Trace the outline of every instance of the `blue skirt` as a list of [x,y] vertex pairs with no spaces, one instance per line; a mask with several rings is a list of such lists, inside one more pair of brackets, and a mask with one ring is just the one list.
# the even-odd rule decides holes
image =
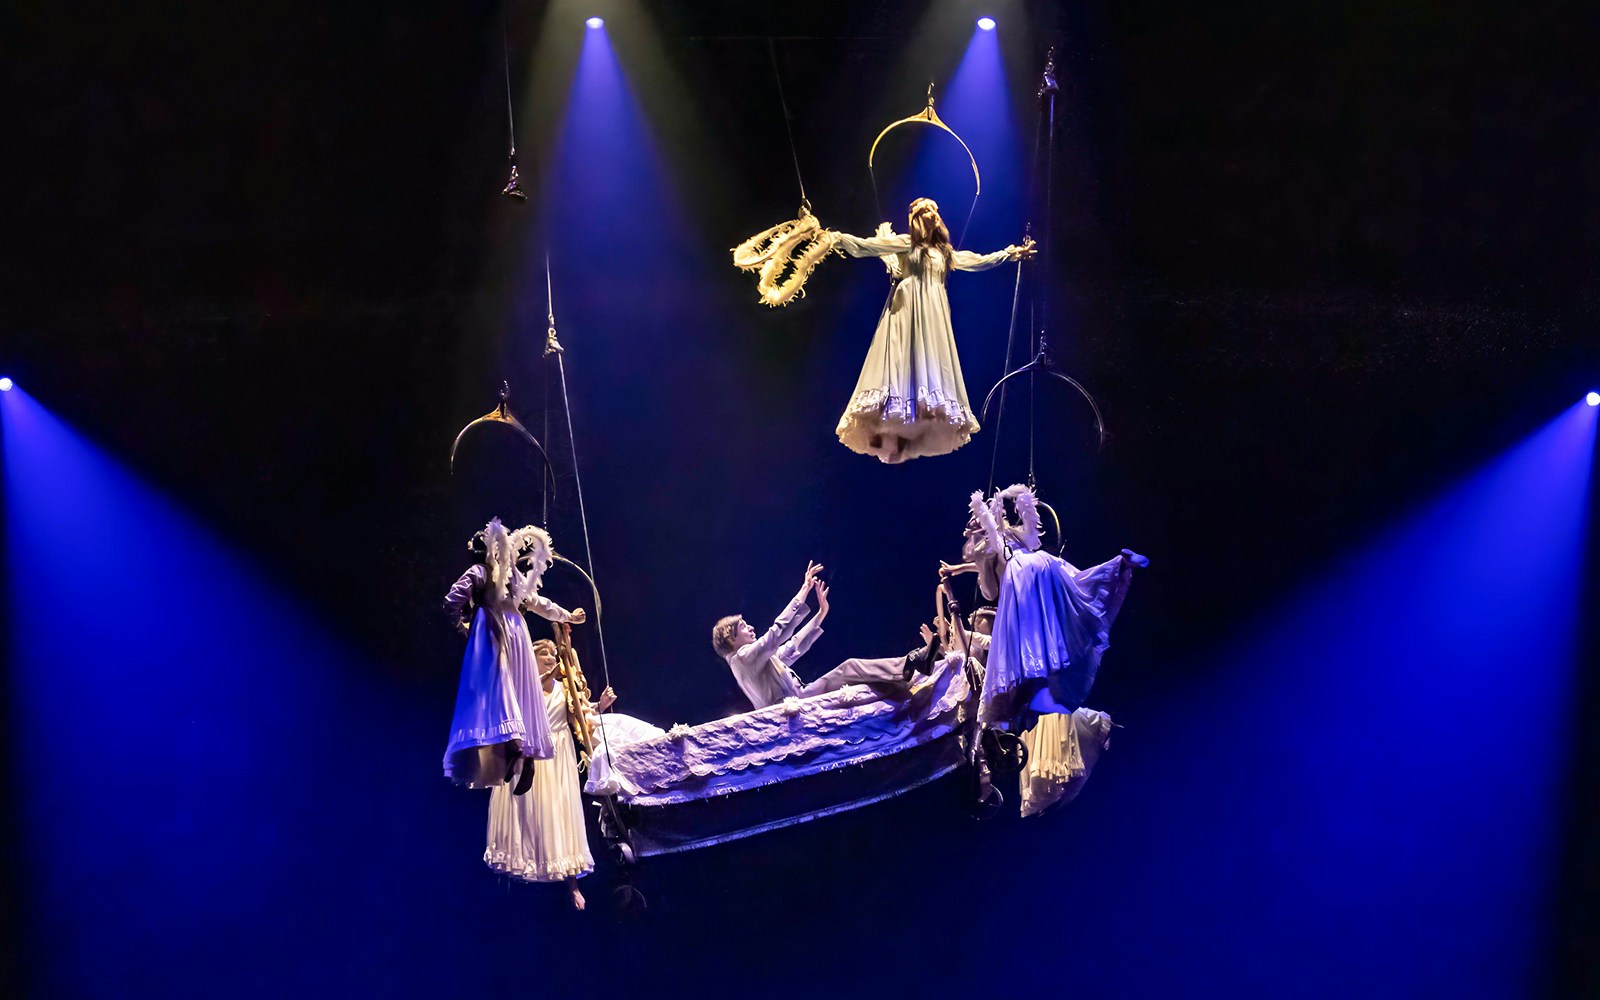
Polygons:
[[1009,729],[1020,720],[1030,725],[1034,714],[1071,713],[1083,704],[1094,681],[1103,654],[1109,646],[1109,632],[1131,581],[1133,563],[1121,555],[1092,568],[1079,570],[1064,560],[1043,551],[1011,553],[1002,576],[979,719],[996,728]]
[[550,759],[555,750],[544,706],[544,699],[530,637],[521,612],[478,608],[474,614],[464,655],[456,705],[444,762],[444,775],[458,784],[479,788],[503,784],[511,761],[520,758]]

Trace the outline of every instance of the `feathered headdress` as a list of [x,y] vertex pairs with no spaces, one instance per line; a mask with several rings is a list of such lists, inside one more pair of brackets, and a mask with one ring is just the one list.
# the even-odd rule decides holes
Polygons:
[[490,520],[485,528],[474,534],[468,544],[469,550],[478,553],[481,547],[481,556],[486,572],[489,592],[498,596],[508,595],[516,560],[515,551],[511,535],[497,517]]
[[518,564],[527,564],[527,570],[521,581],[523,592],[520,596],[525,597],[537,590],[541,579],[552,563],[554,556],[551,537],[543,528],[529,525],[518,529],[510,535]]
[[[995,494],[993,498],[986,501],[981,490],[973,492],[969,502],[973,520],[986,539],[991,551],[1002,554],[1007,546],[1027,551],[1037,550],[1041,545],[1040,527],[1041,523],[1035,495],[1031,489],[1021,484],[1015,484]],[[1013,523],[1005,519],[1005,501],[1012,500],[1020,523]]]

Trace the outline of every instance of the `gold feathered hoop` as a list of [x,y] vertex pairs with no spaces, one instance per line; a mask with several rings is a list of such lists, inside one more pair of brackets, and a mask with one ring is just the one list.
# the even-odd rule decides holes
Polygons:
[[741,270],[758,272],[757,288],[761,301],[770,307],[785,305],[803,294],[804,284],[820,261],[836,248],[837,235],[823,228],[814,215],[803,207],[798,217],[775,225],[751,237],[732,250],[734,265]]

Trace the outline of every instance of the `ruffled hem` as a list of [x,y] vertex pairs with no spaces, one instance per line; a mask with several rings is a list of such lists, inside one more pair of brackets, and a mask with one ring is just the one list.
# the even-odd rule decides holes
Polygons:
[[835,432],[841,443],[856,453],[872,455],[887,464],[895,464],[918,457],[930,457],[950,453],[965,445],[980,428],[964,399],[926,388],[919,388],[915,398],[893,395],[884,389],[874,388],[856,392],[839,421]]
[[521,719],[509,719],[493,726],[454,730],[447,746],[447,755],[453,753],[481,746],[486,746],[509,742],[524,742],[526,738],[526,727]]
[[[453,742],[443,758],[443,772],[445,777],[459,786],[476,789],[492,788],[505,782],[505,771],[513,758],[530,759],[550,759],[554,757],[554,746],[548,747],[542,756],[537,752],[539,748],[531,748],[521,732],[510,738],[501,738],[488,742],[467,743],[460,746]],[[509,723],[520,731],[522,723]]]
[[584,854],[555,859],[542,864],[505,852],[499,852],[486,849],[483,860],[492,870],[521,880],[535,882],[559,882],[571,878],[580,878],[592,873],[594,866],[593,859]]
[[1063,784],[1077,778],[1087,775],[1087,768],[1080,762],[1075,764],[1069,763],[1046,762],[1035,769],[1030,770],[1028,775],[1030,779],[1036,782],[1048,784]]

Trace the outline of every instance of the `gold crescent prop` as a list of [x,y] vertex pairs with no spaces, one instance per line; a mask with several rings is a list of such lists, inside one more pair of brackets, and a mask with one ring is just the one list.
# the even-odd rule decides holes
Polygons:
[[471,421],[459,431],[451,446],[449,461],[450,470],[453,475],[458,451],[462,441],[474,428],[498,425],[506,427],[534,447],[542,464],[542,473],[549,485],[553,497],[556,486],[554,472],[548,455],[540,441],[529,431],[508,407],[509,386],[503,381],[496,408]]
[[892,130],[903,125],[919,124],[927,124],[947,132],[958,142],[969,157],[975,180],[975,200],[981,192],[981,177],[975,156],[963,139],[940,118],[936,110],[933,95],[933,87],[930,83],[925,108],[917,114],[892,122],[879,133],[871,147],[868,160],[869,172],[873,171],[875,152],[883,138]]

